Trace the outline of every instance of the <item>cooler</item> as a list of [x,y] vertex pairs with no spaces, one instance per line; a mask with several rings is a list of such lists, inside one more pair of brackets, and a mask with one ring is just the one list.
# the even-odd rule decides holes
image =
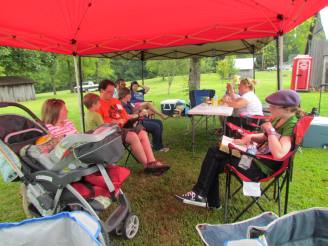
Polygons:
[[325,148],[325,146],[328,146],[328,117],[314,117],[308,130],[303,140],[303,147],[310,147]]
[[174,115],[174,110],[175,110],[177,106],[182,105],[180,106],[185,106],[185,101],[180,99],[166,99],[168,100],[161,101],[161,110],[165,115],[172,116]]
[[312,57],[308,55],[297,55],[293,60],[293,67],[292,72],[291,87],[289,87],[293,90],[300,91],[308,91],[310,87],[310,80],[312,65]]

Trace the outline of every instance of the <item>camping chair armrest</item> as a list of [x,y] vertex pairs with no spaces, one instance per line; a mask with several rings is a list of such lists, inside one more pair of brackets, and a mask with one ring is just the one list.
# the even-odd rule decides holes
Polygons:
[[272,160],[275,161],[284,161],[289,158],[294,154],[294,151],[290,151],[283,157],[278,159],[273,157],[271,154],[265,154],[267,155],[261,154],[257,154],[254,156],[258,159]]
[[271,118],[271,116],[259,115],[251,115],[246,113],[242,113],[238,115],[240,116],[238,117],[245,118],[249,118],[257,120],[266,119],[270,120]]
[[227,122],[226,125],[227,126],[233,131],[239,133],[240,135],[244,135],[251,134],[253,133],[240,127],[230,122]]

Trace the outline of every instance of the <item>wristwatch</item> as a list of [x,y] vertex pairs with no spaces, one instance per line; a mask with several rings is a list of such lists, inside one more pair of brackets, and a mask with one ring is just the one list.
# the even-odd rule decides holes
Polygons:
[[271,127],[272,128],[269,128],[266,132],[268,136],[273,135],[277,135],[275,128]]

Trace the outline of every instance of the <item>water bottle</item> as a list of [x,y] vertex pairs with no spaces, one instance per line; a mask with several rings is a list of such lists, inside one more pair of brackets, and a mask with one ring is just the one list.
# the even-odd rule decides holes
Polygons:
[[250,143],[252,144],[248,145],[246,152],[247,153],[252,155],[256,155],[257,151],[257,144],[255,143]]
[[214,106],[218,106],[218,96],[215,95],[214,98],[214,105],[213,103]]

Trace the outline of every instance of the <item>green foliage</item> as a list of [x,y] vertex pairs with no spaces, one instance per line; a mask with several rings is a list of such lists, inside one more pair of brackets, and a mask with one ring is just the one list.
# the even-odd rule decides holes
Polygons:
[[189,64],[187,59],[176,59],[174,60],[169,60],[153,61],[149,61],[147,64],[147,69],[154,74],[156,74],[162,78],[164,81],[166,77],[167,78],[168,86],[168,94],[170,94],[170,89],[173,82],[175,76],[178,75],[184,75],[187,73]]
[[[139,80],[142,78],[142,62],[140,61],[134,61],[118,59],[112,59],[110,64],[113,71],[112,79],[115,80],[119,78],[122,78],[126,80],[126,81]],[[146,68],[144,71],[144,78],[145,76],[146,78],[147,74]]]
[[201,73],[214,73],[216,72],[218,59],[217,57],[206,57],[201,59]]
[[84,81],[91,80],[97,82],[101,81],[103,79],[110,78],[114,79],[114,73],[111,67],[111,62],[109,59],[89,58],[84,58],[82,59],[83,73],[83,79]]
[[236,74],[236,73],[238,70],[234,68],[234,59],[237,57],[233,56],[226,56],[224,59],[217,62],[217,73],[219,74],[222,79],[226,79],[231,77],[232,75]]

